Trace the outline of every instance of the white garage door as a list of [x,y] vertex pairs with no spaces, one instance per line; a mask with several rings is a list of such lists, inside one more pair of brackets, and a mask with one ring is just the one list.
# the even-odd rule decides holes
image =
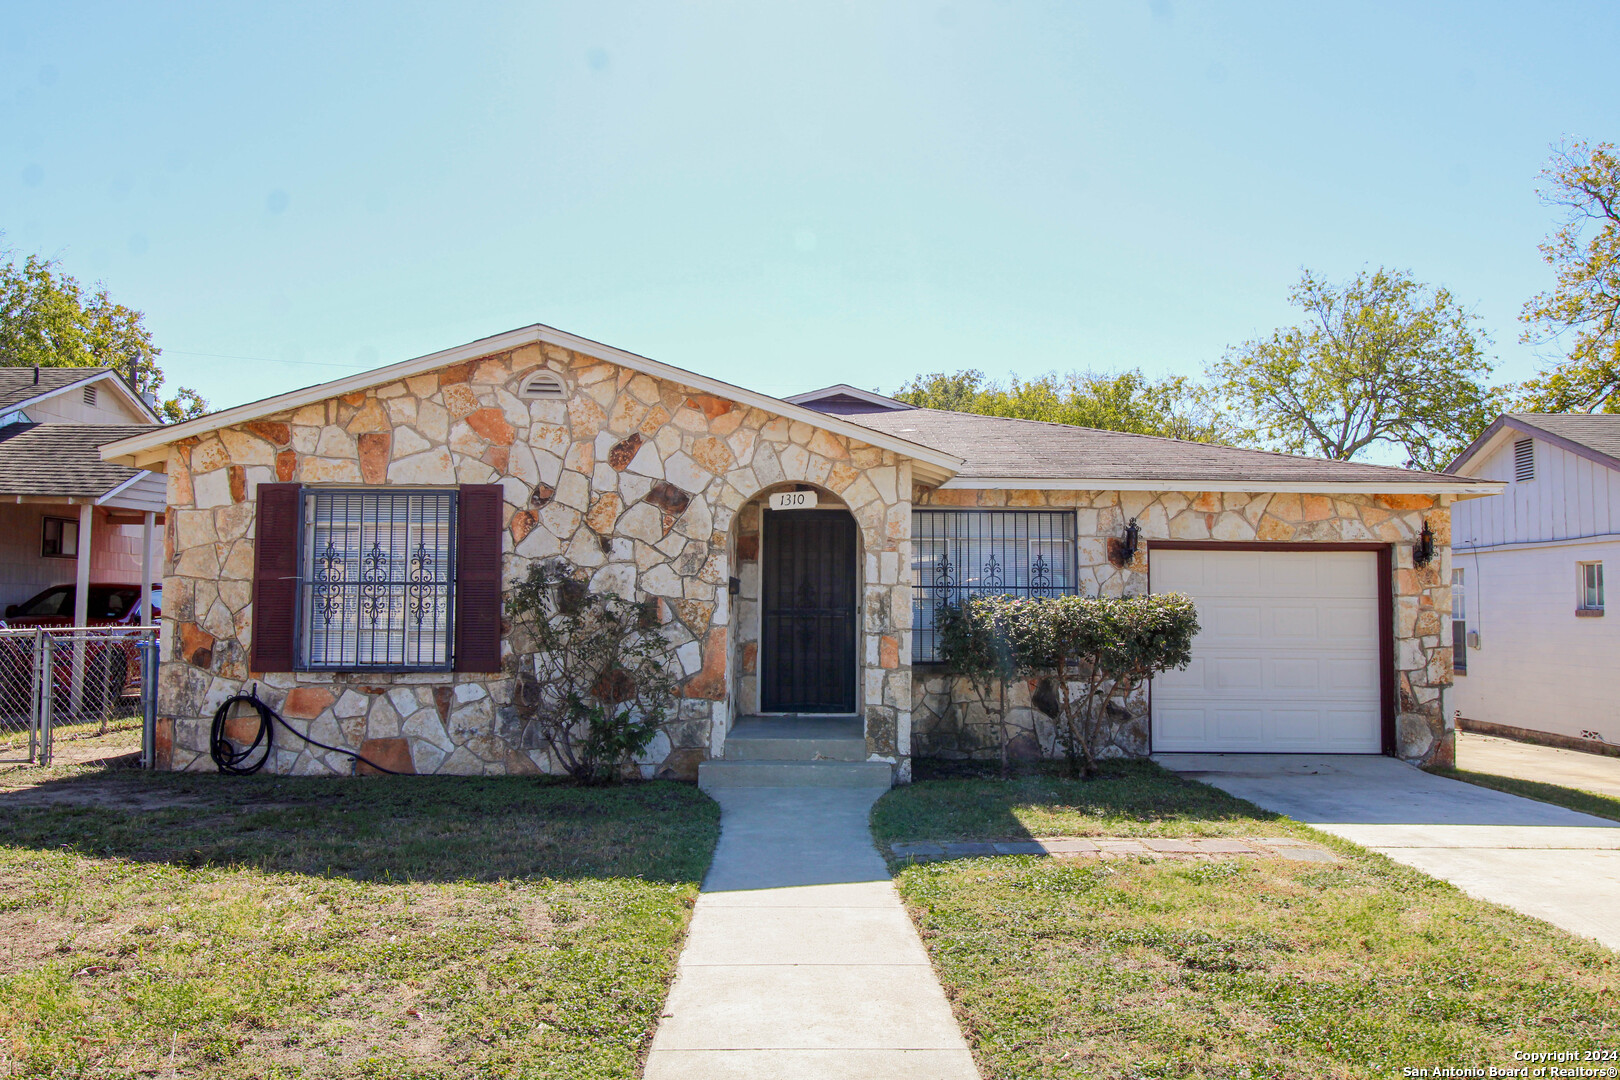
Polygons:
[[1153,750],[1163,752],[1281,752],[1378,753],[1381,747],[1377,566],[1374,552],[1150,550],[1152,591],[1182,592],[1195,599],[1201,630],[1194,642],[1190,667],[1159,675],[1152,683]]

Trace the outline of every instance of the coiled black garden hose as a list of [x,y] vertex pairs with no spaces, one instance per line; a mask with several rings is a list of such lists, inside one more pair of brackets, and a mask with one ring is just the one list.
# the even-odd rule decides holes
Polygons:
[[[273,750],[275,725],[279,724],[294,736],[311,745],[347,756],[382,773],[400,775],[397,771],[384,767],[354,751],[322,743],[295,729],[256,694],[256,683],[248,693],[235,695],[222,703],[213,717],[210,745],[211,756],[220,773],[241,776],[252,775],[263,768]],[[230,717],[231,707],[239,703],[246,703],[254,708],[259,718],[258,729],[252,742],[239,750],[225,735],[225,727]],[[263,753],[255,760],[251,760],[262,745]]]

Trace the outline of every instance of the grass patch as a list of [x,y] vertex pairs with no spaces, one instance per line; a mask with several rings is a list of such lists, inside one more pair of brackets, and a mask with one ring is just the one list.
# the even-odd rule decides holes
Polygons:
[[1321,838],[1319,834],[1204,784],[1192,783],[1147,761],[1111,761],[1102,763],[1102,774],[1091,782],[1070,781],[1059,766],[1046,767],[1003,781],[992,776],[951,778],[915,783],[886,795],[873,809],[873,832],[881,844],[913,840],[978,840],[1060,836],[1175,837],[1215,837],[1256,834]]
[[1620,821],[1620,798],[1560,785],[1452,768],[1432,767],[1426,770],[1436,775],[1524,797],[1558,805],[1580,812]]
[[1620,1027],[1620,957],[1532,919],[1468,898],[1451,886],[1146,763],[1110,766],[1108,779],[1086,784],[1053,777],[922,782],[889,793],[874,807],[874,826],[885,841],[966,839],[1013,835],[1297,835],[1333,849],[1343,861],[1333,865],[1248,857],[1216,861],[1123,859],[1104,862],[1019,856],[897,866],[895,876],[986,1078],[1397,1077],[1404,1066],[1512,1065],[1512,1051],[1611,1046]]
[[583,790],[530,778],[248,778],[63,768],[0,776],[0,1075],[51,1077],[445,1077],[634,1077],[662,1004],[697,889],[718,835],[718,807],[690,786],[661,783]]

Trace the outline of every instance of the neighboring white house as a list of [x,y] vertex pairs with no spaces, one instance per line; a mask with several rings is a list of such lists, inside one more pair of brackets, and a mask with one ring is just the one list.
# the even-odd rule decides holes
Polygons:
[[1606,618],[1605,568],[1620,565],[1620,415],[1562,414],[1503,414],[1446,471],[1464,476],[1508,482],[1501,494],[1456,504],[1452,516],[1452,620],[1455,672],[1454,703],[1464,721],[1510,729],[1501,734],[1539,733],[1590,743],[1620,744],[1620,704],[1613,691],[1616,661],[1620,659],[1620,611],[1614,621]]

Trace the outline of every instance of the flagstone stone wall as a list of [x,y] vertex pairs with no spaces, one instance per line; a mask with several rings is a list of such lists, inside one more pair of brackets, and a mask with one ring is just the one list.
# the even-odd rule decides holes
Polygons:
[[[361,751],[388,767],[423,773],[492,774],[554,771],[554,763],[513,699],[516,661],[505,639],[506,674],[250,672],[256,489],[266,482],[356,486],[498,484],[504,489],[503,577],[510,585],[536,561],[565,556],[597,590],[656,600],[682,671],[679,717],[646,757],[644,774],[692,778],[699,760],[719,752],[739,700],[756,703],[757,628],[736,634],[728,580],[750,564],[748,538],[758,520],[738,514],[759,495],[781,485],[810,484],[847,507],[859,525],[864,560],[861,692],[871,759],[891,762],[905,779],[910,730],[909,630],[910,464],[893,453],[749,406],[551,346],[534,345],[352,393],[174,444],[169,455],[160,753],[172,769],[207,769],[210,720],[219,703],[255,683],[263,698],[319,741]],[[310,748],[283,734],[269,768],[284,774],[349,773],[350,758]],[[524,380],[543,368],[563,380],[562,399],[520,398]]]
[[[1423,495],[1317,495],[1257,493],[917,489],[912,496],[916,507],[1073,507],[1077,515],[1078,587],[1083,594],[1138,595],[1147,592],[1151,542],[1156,539],[1288,542],[1368,541],[1393,543],[1395,642],[1397,677],[1397,751],[1404,760],[1445,765],[1454,759],[1454,732],[1446,703],[1453,676],[1450,637],[1450,512],[1447,497]],[[966,682],[924,668],[913,677],[913,754],[924,756],[991,759],[999,755],[999,729]],[[1060,755],[1051,717],[1053,688],[1019,682],[1009,692],[1013,755],[1024,759]],[[1125,709],[1113,709],[1104,728],[1104,756],[1137,756],[1149,751],[1147,694],[1134,694]],[[1414,568],[1411,549],[1426,520],[1435,536],[1436,556],[1426,567]],[[1126,523],[1135,517],[1141,540],[1134,558],[1122,566],[1118,558]]]

